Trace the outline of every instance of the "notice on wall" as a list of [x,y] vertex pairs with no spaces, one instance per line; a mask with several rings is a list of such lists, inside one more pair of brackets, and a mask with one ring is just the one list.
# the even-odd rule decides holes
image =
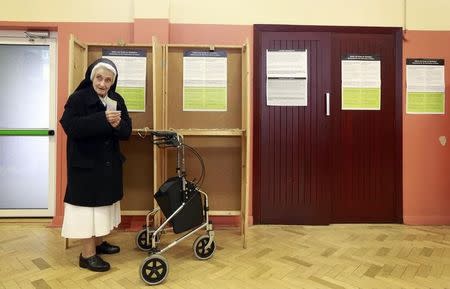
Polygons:
[[407,89],[406,112],[410,114],[445,114],[445,82],[444,71],[445,67],[444,63],[444,59],[407,59],[406,65],[407,81]]
[[307,84],[308,73],[307,58],[307,50],[266,50],[266,90],[267,106],[307,106],[307,93],[308,89]]
[[342,86],[341,90],[342,94],[342,110],[381,110],[381,64],[379,56],[371,55],[346,55],[341,60]]
[[227,111],[227,56],[226,51],[185,51],[183,59],[183,111]]
[[145,112],[146,100],[146,66],[147,62],[146,51],[145,49],[103,49],[102,52],[103,57],[107,58],[114,62],[117,67],[119,76],[117,83],[116,91],[124,98],[127,109],[131,112]]

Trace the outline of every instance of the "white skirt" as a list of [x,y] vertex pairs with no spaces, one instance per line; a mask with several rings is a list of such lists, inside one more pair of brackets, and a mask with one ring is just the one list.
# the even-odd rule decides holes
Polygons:
[[120,201],[119,201],[109,206],[91,207],[76,206],[64,202],[64,217],[61,234],[64,238],[87,238],[104,236],[109,234],[113,229],[119,225],[121,221],[120,210]]

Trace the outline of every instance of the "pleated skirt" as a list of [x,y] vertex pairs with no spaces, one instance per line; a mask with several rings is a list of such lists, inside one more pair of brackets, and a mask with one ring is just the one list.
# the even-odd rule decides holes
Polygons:
[[64,203],[64,217],[61,234],[64,238],[85,238],[98,237],[107,235],[120,224],[121,220],[120,211],[120,201],[119,201],[109,206],[93,207],[87,207],[77,206],[66,203]]

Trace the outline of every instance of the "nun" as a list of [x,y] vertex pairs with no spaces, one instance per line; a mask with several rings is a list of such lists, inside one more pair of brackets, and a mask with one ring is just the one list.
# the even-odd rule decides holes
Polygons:
[[103,239],[120,224],[120,201],[123,196],[122,168],[125,157],[120,153],[119,141],[128,139],[131,135],[132,125],[124,100],[121,95],[116,92],[118,73],[116,65],[110,60],[106,58],[100,58],[93,62],[88,68],[82,81],[68,99],[60,122],[67,136],[67,184],[64,202],[64,219],[61,233],[63,237],[81,239],[82,248],[79,258],[79,266],[97,272],[101,272],[110,270],[110,264],[101,258],[100,254],[114,254],[120,252],[120,247],[109,243]]

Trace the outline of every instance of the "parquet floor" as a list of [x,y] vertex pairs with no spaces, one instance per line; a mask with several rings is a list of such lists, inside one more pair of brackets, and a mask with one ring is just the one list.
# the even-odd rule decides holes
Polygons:
[[[169,262],[169,274],[164,283],[152,287],[177,289],[268,288],[315,288],[320,289],[365,288],[450,288],[450,226],[363,225],[346,225],[314,226],[253,226],[249,228],[248,249],[242,249],[242,241],[237,229],[216,229],[217,251],[211,260],[199,261],[193,256],[192,245],[194,238],[190,238],[163,254]],[[135,232],[116,231],[107,240],[121,246],[122,250],[120,254],[104,257],[112,266],[112,270],[105,273],[97,273],[79,268],[77,264],[80,246],[78,241],[71,241],[71,248],[64,250],[64,241],[60,236],[60,229],[47,227],[48,223],[41,221],[19,223],[0,219],[0,288],[10,289],[19,288],[36,288],[40,289],[55,288],[151,288],[140,279],[138,271],[142,260],[148,255],[134,247]],[[162,236],[162,242],[166,243],[179,236],[169,233]]]

